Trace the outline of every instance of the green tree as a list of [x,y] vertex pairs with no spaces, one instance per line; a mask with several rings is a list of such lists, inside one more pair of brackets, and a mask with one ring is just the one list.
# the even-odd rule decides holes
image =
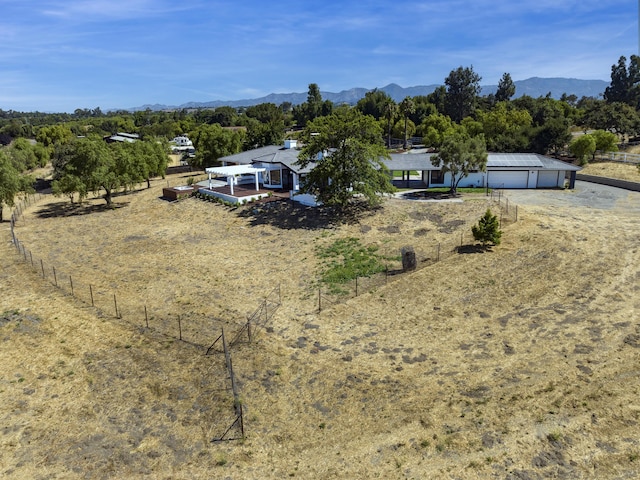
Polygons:
[[514,96],[516,91],[516,87],[509,73],[504,73],[498,85],[497,91],[495,95],[496,102],[505,102],[510,100]]
[[453,195],[456,195],[459,182],[472,171],[485,171],[488,157],[483,135],[473,137],[469,136],[464,130],[459,130],[445,137],[439,152],[435,155],[431,157],[431,163],[437,167],[441,167],[442,172],[451,174],[451,185],[450,190]]
[[382,130],[373,117],[364,115],[359,110],[344,106],[338,109],[331,115],[317,118],[308,125],[302,135],[304,144],[298,159],[298,165],[303,168],[313,164],[313,168],[305,178],[301,188],[302,193],[314,194],[321,203],[345,209],[354,197],[362,196],[370,207],[380,203],[382,194],[394,192],[388,169],[382,161],[389,156],[382,140]]
[[27,192],[31,191],[31,185],[33,180],[31,177],[22,175],[20,171],[15,167],[14,163],[4,151],[0,149],[0,222],[3,222],[3,206],[10,208],[15,205],[15,197],[21,192]]
[[484,249],[488,249],[492,245],[500,245],[502,232],[501,232],[498,219],[496,215],[492,214],[491,210],[487,209],[484,215],[479,219],[478,224],[472,226],[472,233],[476,241],[480,241]]
[[424,144],[429,147],[438,148],[442,145],[445,137],[455,132],[455,127],[449,116],[438,113],[435,113],[425,118],[420,126],[419,133],[422,135]]
[[390,96],[381,90],[376,89],[366,92],[365,96],[358,101],[355,107],[365,115],[372,115],[377,121],[386,116],[386,109],[389,104],[393,102]]
[[247,135],[246,140],[248,148],[255,148],[270,145],[277,145],[281,144],[284,138],[285,127],[284,118],[284,113],[274,103],[265,103],[247,108],[245,113],[246,117],[239,122],[247,127]]
[[293,114],[298,126],[303,127],[309,122],[320,116],[330,113],[331,108],[330,103],[324,102],[319,87],[315,82],[308,85],[308,90],[307,101],[293,108]]
[[605,89],[604,98],[607,103],[625,103],[637,109],[640,107],[640,57],[631,54],[628,69],[626,63],[626,57],[621,56],[616,64],[611,66],[611,84]]
[[622,136],[627,135],[633,135],[639,131],[640,119],[638,115],[638,111],[633,107],[625,103],[619,102],[614,102],[608,103],[601,100],[592,100],[585,105],[582,115],[579,120],[579,124],[586,130],[591,129],[605,130]]
[[487,150],[495,152],[514,152],[526,150],[529,143],[527,132],[532,124],[532,118],[530,114],[527,110],[515,108],[510,103],[504,102],[498,102],[494,108],[488,112],[479,111],[477,114],[479,120],[482,124],[482,130],[484,134],[487,145]]
[[41,127],[38,131],[35,139],[46,147],[52,147],[58,143],[67,143],[74,139],[74,134],[68,126],[63,124],[56,125],[52,125]]
[[460,66],[455,70],[451,71],[449,75],[445,80],[447,88],[445,99],[445,108],[446,112],[454,122],[459,123],[465,117],[470,115],[474,112],[476,101],[481,89],[480,85],[481,77],[473,71],[473,66],[464,68]]
[[39,161],[34,148],[28,140],[24,138],[16,138],[8,149],[8,153],[18,171],[24,171],[33,169],[39,166]]
[[443,115],[447,113],[445,104],[446,102],[447,90],[444,85],[437,86],[431,94],[427,95],[428,101],[435,106],[436,110]]
[[590,133],[594,138],[596,143],[595,150],[603,152],[613,152],[618,151],[618,138],[614,133],[601,130],[597,130]]
[[206,125],[200,125],[190,136],[196,150],[195,158],[190,161],[192,166],[203,169],[209,167],[219,165],[218,159],[222,157],[241,152],[245,137],[244,131],[239,130],[235,131],[222,128],[219,124]]
[[569,148],[570,152],[577,158],[580,164],[583,165],[587,163],[587,157],[591,156],[595,153],[596,147],[596,141],[594,137],[590,134],[586,134],[580,136],[576,138],[570,143]]
[[396,117],[398,113],[398,106],[390,97],[386,102],[384,106],[384,117],[386,121],[387,131],[387,147],[390,148],[391,146],[391,140],[392,128],[394,124]]
[[405,97],[400,104],[399,107],[400,112],[403,117],[404,121],[404,139],[403,148],[406,150],[408,147],[408,137],[407,124],[410,116],[415,110],[415,103],[411,97]]
[[75,141],[58,151],[54,163],[54,180],[51,185],[54,195],[67,195],[73,201],[74,194],[78,193],[80,202],[91,192],[96,194],[104,189],[104,198],[108,206],[112,206],[113,194],[121,188],[126,190],[132,188],[143,180],[148,173],[143,165],[146,161],[138,157],[137,152],[140,148],[129,144],[113,143],[108,145],[101,139],[90,139],[86,138]]

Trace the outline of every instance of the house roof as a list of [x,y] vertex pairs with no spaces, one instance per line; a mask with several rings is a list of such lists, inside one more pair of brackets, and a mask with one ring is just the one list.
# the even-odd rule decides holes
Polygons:
[[[536,170],[551,170],[580,171],[580,167],[549,157],[533,153],[488,153],[487,166],[488,170],[523,170],[527,169]],[[220,158],[224,162],[240,164],[267,163],[280,163],[296,173],[308,173],[316,165],[312,163],[303,169],[296,164],[298,158],[299,150],[294,148],[286,149],[281,146],[268,146]],[[391,170],[401,170],[406,171],[415,170],[419,171],[440,170],[440,168],[433,165],[430,158],[436,153],[422,152],[413,153],[390,154],[391,160],[383,159],[383,163]]]
[[[527,169],[538,170],[553,170],[578,171],[582,168],[553,158],[533,153],[488,153],[487,164],[487,169],[494,170],[502,170],[506,169],[521,170]],[[391,160],[384,160],[385,165],[391,170],[402,170],[406,171],[413,170],[439,170],[440,168],[433,165],[430,158],[436,153],[426,153],[413,153],[391,154]]]
[[292,148],[285,148],[281,146],[272,146],[259,147],[256,149],[220,158],[219,160],[226,163],[245,164],[266,163],[271,164],[280,163],[298,174],[307,173],[313,169],[313,163],[302,169],[297,163],[299,150]]

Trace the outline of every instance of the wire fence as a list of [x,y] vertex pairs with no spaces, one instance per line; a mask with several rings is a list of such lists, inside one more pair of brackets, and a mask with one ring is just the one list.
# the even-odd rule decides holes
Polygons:
[[[216,425],[218,433],[214,435],[213,442],[240,439],[245,437],[243,410],[232,362],[231,348],[242,343],[251,343],[260,331],[267,328],[275,313],[282,304],[280,284],[267,294],[256,309],[244,320],[234,319],[228,320],[188,311],[169,312],[162,306],[145,304],[139,297],[96,284],[86,282],[83,277],[57,267],[36,254],[17,238],[15,227],[17,222],[25,219],[25,210],[44,199],[44,194],[36,193],[22,198],[15,206],[10,219],[12,242],[23,261],[42,277],[66,294],[94,308],[99,316],[122,320],[130,324],[192,345],[209,355],[224,353],[225,373],[218,371],[217,376],[228,379],[232,397],[228,401],[216,399],[233,409],[233,418],[217,418]],[[318,288],[317,305],[319,312],[336,304],[376,289],[399,278],[404,271],[400,260],[389,260],[383,272],[367,277],[359,277],[342,287],[340,292],[328,291],[322,287]],[[449,241],[421,248],[416,252],[418,269],[433,265],[455,254],[466,246],[473,244],[474,240],[469,231],[464,231]],[[493,190],[490,195],[490,206],[499,210],[500,226],[518,221],[518,206],[510,202],[504,195],[502,190]],[[211,337],[215,330],[223,333],[210,345]],[[232,334],[225,338],[225,329]]]
[[[36,204],[44,198],[44,194],[36,193],[21,198],[14,207],[10,220],[10,228],[13,245],[25,263],[41,276],[64,293],[85,304],[94,308],[98,316],[122,320],[131,325],[178,340],[196,347],[207,355],[216,354],[215,343],[222,338],[226,372],[217,374],[221,378],[228,378],[233,396],[231,402],[235,415],[233,421],[220,419],[215,423],[221,425],[222,433],[216,434],[212,441],[233,440],[245,437],[242,408],[239,391],[235,381],[230,350],[235,345],[241,343],[251,343],[262,329],[266,328],[281,304],[281,294],[280,285],[273,289],[260,303],[256,310],[244,320],[235,319],[226,320],[185,310],[171,313],[160,305],[147,305],[134,295],[128,295],[110,288],[84,281],[82,276],[59,268],[40,257],[31,250],[17,237],[15,228],[17,221],[24,221],[26,209]],[[223,334],[210,346],[212,333],[219,329]],[[232,340],[228,345],[224,337],[225,326],[231,333]],[[216,399],[216,403],[227,403],[223,400]]]
[[[384,271],[365,277],[357,277],[352,281],[330,288],[320,282],[315,295],[317,310],[319,312],[365,293],[370,293],[391,282],[401,278],[403,273],[407,273],[403,267],[402,260],[388,260]],[[447,240],[436,244],[426,246],[422,245],[415,250],[416,260],[416,268],[411,271],[432,266],[447,258],[462,253],[475,251],[479,248],[469,225],[467,229],[461,231]],[[519,217],[518,205],[510,201],[504,194],[503,190],[498,189],[490,191],[489,198],[489,206],[495,210],[494,214],[498,217],[501,228],[518,221]]]

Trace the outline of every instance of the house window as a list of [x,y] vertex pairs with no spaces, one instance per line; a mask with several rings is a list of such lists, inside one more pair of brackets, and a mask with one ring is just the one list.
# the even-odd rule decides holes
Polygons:
[[281,171],[279,170],[271,170],[270,173],[270,185],[280,185],[281,183]]
[[445,173],[440,170],[433,170],[429,173],[431,173],[430,182],[430,184],[444,184],[445,179],[444,178],[444,174]]

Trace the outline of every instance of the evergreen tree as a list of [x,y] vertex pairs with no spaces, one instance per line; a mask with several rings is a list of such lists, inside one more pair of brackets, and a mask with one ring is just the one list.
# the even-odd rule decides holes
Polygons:
[[504,73],[499,83],[495,98],[497,102],[506,101],[510,100],[515,94],[516,90],[515,84],[513,82],[509,73]]
[[481,89],[480,85],[481,77],[473,71],[473,66],[465,68],[461,67],[450,72],[449,76],[444,80],[447,87],[445,99],[445,106],[446,112],[455,122],[459,123],[464,118],[472,114],[475,108],[476,100]]
[[497,216],[492,214],[491,210],[487,209],[484,215],[479,220],[477,225],[472,226],[472,232],[475,240],[481,242],[484,249],[488,249],[492,245],[500,245],[502,232],[499,227],[499,222]]

